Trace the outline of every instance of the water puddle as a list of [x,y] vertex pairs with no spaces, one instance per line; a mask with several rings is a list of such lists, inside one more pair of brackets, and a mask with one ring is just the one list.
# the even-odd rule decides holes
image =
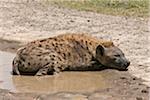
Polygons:
[[110,86],[107,81],[107,84],[106,82],[107,78],[105,77],[109,75],[104,74],[106,73],[98,72],[63,72],[60,74],[56,76],[52,76],[52,75],[42,77],[30,76],[15,76],[11,75],[11,66],[12,60],[15,55],[16,54],[13,54],[5,52],[0,52],[0,88],[5,89],[9,89],[10,91],[17,92],[29,92],[52,93],[65,91],[70,92],[92,92],[99,89],[105,88]]
[[37,91],[41,92],[52,93],[65,91],[70,92],[92,92],[98,89],[104,88],[108,87],[105,82],[101,75],[91,72],[86,73],[84,72],[64,72],[58,76],[49,76],[38,78],[40,77],[32,77],[28,76],[14,77],[12,79],[13,82],[12,82],[14,86],[17,91],[22,92],[22,91],[27,92],[37,92]]

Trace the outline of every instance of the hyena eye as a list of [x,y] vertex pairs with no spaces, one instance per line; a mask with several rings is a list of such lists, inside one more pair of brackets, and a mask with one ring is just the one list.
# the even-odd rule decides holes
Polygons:
[[113,56],[117,57],[121,57],[120,56],[119,54],[117,54]]

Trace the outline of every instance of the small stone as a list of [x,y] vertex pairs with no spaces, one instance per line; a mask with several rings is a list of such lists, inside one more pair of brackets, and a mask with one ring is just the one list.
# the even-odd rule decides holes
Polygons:
[[143,100],[142,97],[136,97],[136,100]]
[[148,86],[145,87],[148,89],[150,89],[150,87]]
[[90,20],[87,20],[87,22],[90,22]]
[[143,83],[139,83],[138,85],[143,85]]
[[[114,98],[110,95],[101,93],[93,93],[92,95],[87,98],[90,100],[110,100],[110,98]],[[116,100],[116,99],[115,98],[115,100]]]
[[137,87],[135,88],[132,89],[134,90],[138,90],[140,88]]
[[74,22],[74,20],[70,20],[70,22]]
[[135,76],[133,79],[134,80],[136,80]]
[[127,79],[127,78],[123,76],[121,77],[119,78],[121,79]]
[[141,64],[138,65],[139,67],[144,65]]

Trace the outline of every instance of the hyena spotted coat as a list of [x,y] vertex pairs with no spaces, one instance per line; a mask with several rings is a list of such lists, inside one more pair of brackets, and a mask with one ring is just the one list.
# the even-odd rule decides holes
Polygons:
[[[39,40],[34,41],[29,43],[23,47],[18,50],[16,56],[13,61],[13,73],[16,74],[20,75],[25,74],[40,75],[44,75],[58,73],[65,70],[79,70],[83,71],[88,70],[96,70],[101,69],[101,65],[102,66],[124,70],[125,69],[129,66],[130,62],[125,58],[124,54],[119,48],[114,45],[112,41],[107,41],[102,39],[98,39],[90,35],[84,34],[64,34],[62,35],[61,35],[50,38]],[[93,65],[97,64],[96,65],[96,66]]]

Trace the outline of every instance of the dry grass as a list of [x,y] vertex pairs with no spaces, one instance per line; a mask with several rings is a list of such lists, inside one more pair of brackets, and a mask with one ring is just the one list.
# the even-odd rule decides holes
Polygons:
[[132,16],[135,17],[148,17],[149,15],[149,8],[148,10],[149,6],[149,0],[49,0],[49,3],[59,5],[59,6],[71,8],[81,10],[90,11],[100,13],[114,15]]

